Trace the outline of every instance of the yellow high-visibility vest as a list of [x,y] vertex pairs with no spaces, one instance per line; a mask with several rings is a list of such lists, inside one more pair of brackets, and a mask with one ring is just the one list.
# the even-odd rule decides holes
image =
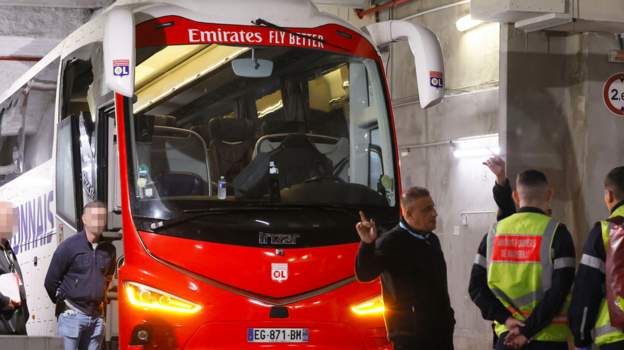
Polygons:
[[[552,282],[552,274],[555,269],[575,266],[575,258],[560,258],[553,261],[552,254],[552,244],[559,223],[545,214],[524,212],[515,214],[501,221],[495,225],[488,235],[487,244],[487,276],[488,286],[501,303],[510,311],[513,317],[525,321],[543,298],[546,291],[550,289]],[[567,322],[567,308],[569,304],[569,294],[566,303],[556,318],[531,339],[539,341],[565,342],[570,332]],[[495,322],[495,331],[499,336],[508,330],[505,325]]]

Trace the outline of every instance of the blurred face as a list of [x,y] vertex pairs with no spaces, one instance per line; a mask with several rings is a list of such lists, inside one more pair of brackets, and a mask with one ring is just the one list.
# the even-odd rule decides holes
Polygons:
[[612,210],[615,205],[619,202],[615,195],[613,191],[607,188],[605,188],[604,193],[604,200],[605,204],[608,209],[608,210]]
[[84,213],[82,217],[83,223],[86,231],[97,236],[101,235],[106,227],[107,219],[107,208],[102,208],[97,207],[93,208],[87,208]]
[[9,203],[3,202],[0,205],[0,238],[10,240],[14,229],[15,219],[15,209]]
[[407,208],[402,207],[403,217],[412,228],[421,231],[430,232],[436,229],[437,213],[434,202],[430,196],[426,196],[417,199],[412,202],[407,204]]

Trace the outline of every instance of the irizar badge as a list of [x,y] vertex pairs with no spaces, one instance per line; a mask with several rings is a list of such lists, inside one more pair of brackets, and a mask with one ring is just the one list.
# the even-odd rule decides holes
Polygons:
[[288,264],[286,263],[272,263],[271,266],[271,279],[280,283],[288,279]]

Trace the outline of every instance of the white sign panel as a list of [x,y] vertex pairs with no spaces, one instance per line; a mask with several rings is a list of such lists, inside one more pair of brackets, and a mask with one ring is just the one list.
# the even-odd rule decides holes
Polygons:
[[619,116],[624,116],[624,73],[620,72],[611,76],[606,82],[604,86],[603,96],[605,104],[610,111],[615,114]]

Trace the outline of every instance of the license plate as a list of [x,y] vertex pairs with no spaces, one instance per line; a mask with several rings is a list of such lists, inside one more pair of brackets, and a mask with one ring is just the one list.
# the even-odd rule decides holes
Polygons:
[[265,343],[299,343],[308,342],[309,338],[309,332],[307,328],[248,328],[247,337],[248,342]]

